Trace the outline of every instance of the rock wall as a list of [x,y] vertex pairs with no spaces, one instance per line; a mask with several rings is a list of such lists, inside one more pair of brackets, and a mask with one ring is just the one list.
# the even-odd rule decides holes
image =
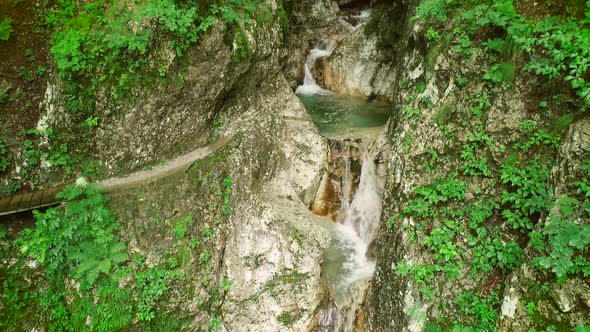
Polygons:
[[[326,160],[326,143],[310,120],[303,106],[290,90],[280,70],[279,57],[281,34],[278,22],[256,27],[254,21],[248,31],[253,57],[236,62],[232,48],[225,42],[226,30],[220,23],[187,54],[183,85],[157,85],[156,90],[138,89],[130,102],[118,103],[106,95],[98,102],[97,113],[101,120],[93,141],[95,155],[108,166],[110,175],[180,155],[210,143],[220,136],[233,137],[228,144],[206,160],[198,161],[187,171],[112,196],[110,206],[121,215],[125,225],[124,235],[132,250],[146,256],[148,267],[163,264],[170,257],[184,257],[180,263],[191,277],[176,285],[171,300],[161,305],[179,319],[191,319],[194,329],[207,327],[209,317],[199,299],[206,298],[208,285],[218,285],[225,279],[231,280],[231,286],[219,308],[206,308],[223,316],[222,331],[303,331],[308,328],[325,293],[320,280],[320,262],[330,237],[321,226],[324,220],[313,215],[308,209],[320,180]],[[40,124],[66,128],[72,122],[61,106],[59,79],[48,87],[45,104],[46,112]],[[187,241],[175,237],[171,230],[178,220],[189,215],[193,221],[188,232],[194,238],[203,238],[203,243],[192,249]],[[181,70],[183,66],[170,54],[170,71]],[[232,193],[226,198],[224,193],[229,187]],[[201,232],[213,232],[205,237]]]
[[[478,292],[487,287],[499,287],[505,282],[504,294],[500,296],[503,304],[499,325],[502,331],[524,331],[536,326],[535,319],[570,327],[589,322],[586,284],[578,278],[572,278],[564,285],[550,284],[549,295],[539,302],[540,316],[530,316],[522,297],[530,288],[530,282],[546,281],[547,275],[531,268],[533,253],[525,252],[525,264],[506,277],[490,276],[484,280],[474,281],[467,266],[463,266],[455,279],[439,278],[426,286],[434,288],[435,300],[422,296],[423,284],[417,283],[412,276],[404,277],[396,274],[397,264],[402,261],[414,264],[433,264],[433,254],[421,247],[412,230],[419,225],[411,218],[397,220],[416,187],[429,184],[438,176],[444,176],[462,168],[461,146],[469,141],[469,131],[474,129],[478,120],[460,113],[460,109],[469,109],[472,92],[488,89],[481,80],[473,79],[466,86],[457,79],[474,74],[484,76],[486,60],[482,50],[475,48],[472,59],[468,63],[449,47],[426,41],[424,29],[409,20],[418,1],[399,1],[392,4],[384,1],[375,1],[373,18],[365,29],[365,36],[360,31],[348,37],[334,56],[323,63],[327,85],[342,86],[342,92],[362,96],[384,96],[395,103],[388,134],[390,144],[385,148],[389,168],[384,198],[384,206],[379,237],[374,243],[372,253],[377,261],[377,268],[368,293],[365,310],[365,331],[422,331],[428,323],[444,317],[447,325],[460,317],[455,300],[462,291]],[[518,127],[524,119],[547,125],[559,117],[558,112],[546,110],[544,114],[530,112],[537,107],[534,103],[544,82],[535,76],[522,72],[510,85],[510,89],[495,89],[480,126],[492,137],[490,145],[483,148],[493,170],[497,171],[505,155],[505,150],[527,137]],[[581,176],[578,169],[587,155],[587,117],[575,118],[559,150],[558,166],[553,168],[550,184],[556,198],[572,180]],[[490,179],[462,177],[467,183],[466,204],[476,204],[480,196],[500,194]],[[439,158],[435,166],[430,165],[431,151],[437,151]],[[463,254],[468,255],[468,247],[462,243],[456,243]],[[379,76],[379,68],[387,68],[388,74]],[[408,116],[408,111],[419,110],[416,115]],[[536,227],[542,228],[545,222],[541,219]],[[517,238],[512,233],[506,240]]]
[[[253,56],[238,61],[234,46],[225,39],[230,35],[224,23],[218,22],[200,42],[189,49],[182,59],[177,59],[174,50],[164,47],[150,53],[150,66],[165,61],[165,68],[168,73],[169,82],[164,82],[158,77],[151,78],[143,85],[135,87],[130,98],[119,100],[110,95],[110,91],[99,91],[95,115],[100,122],[87,147],[93,155],[107,166],[109,176],[148,164],[160,162],[208,144],[213,141],[221,123],[228,125],[239,118],[241,110],[234,114],[226,114],[224,110],[234,101],[236,91],[249,89],[253,94],[260,82],[275,80],[279,66],[279,52],[281,40],[281,30],[278,21],[261,25],[252,20],[246,30]],[[60,91],[62,87],[58,78],[54,77],[48,86],[45,101],[45,111],[38,125],[59,128],[71,128],[78,119],[74,120],[74,116],[63,111]],[[214,125],[216,119],[221,122]]]
[[408,36],[409,32],[407,26],[409,17],[417,1],[397,1],[392,3],[385,1],[372,1],[371,6],[371,14],[368,22],[360,24],[347,33],[341,41],[332,56],[320,62],[317,69],[320,74],[322,86],[338,94],[356,96],[371,99],[376,98],[391,102],[396,95],[396,85],[399,69],[404,66],[400,57],[403,53],[406,45],[413,49],[413,38]]
[[293,1],[289,0],[284,2],[289,18],[289,29],[285,41],[282,54],[282,63],[284,75],[293,91],[302,83],[304,75],[304,64],[309,51],[321,41],[326,40],[341,41],[349,31],[350,25],[338,16],[340,10],[337,3],[329,0],[313,1],[309,0],[299,1]]
[[[313,216],[307,207],[318,184],[325,162],[325,143],[311,123],[303,107],[288,88],[283,78],[278,74],[272,82],[263,82],[258,93],[252,94],[247,90],[236,93],[234,104],[223,110],[228,114],[239,113],[241,117],[219,134],[235,137],[214,156],[205,161],[199,161],[186,173],[166,178],[112,198],[112,205],[126,222],[128,241],[155,264],[163,261],[167,254],[181,251],[184,243],[165,236],[176,219],[190,214],[195,221],[191,233],[198,234],[202,228],[213,228],[216,235],[208,246],[213,254],[215,264],[207,274],[216,284],[226,277],[232,284],[221,309],[224,318],[223,331],[304,331],[310,323],[316,309],[324,295],[320,280],[320,261],[330,238],[320,224],[325,221]],[[232,180],[231,213],[227,219],[220,219],[212,212],[222,208],[215,201],[216,195],[210,186],[220,185],[225,178]],[[194,317],[194,327],[202,327],[207,323],[196,300],[180,289],[176,301],[170,303],[188,311],[184,315]],[[198,251],[193,251],[194,261],[186,266],[190,269],[198,269]],[[289,314],[292,321],[286,326],[277,319],[283,314]],[[195,284],[184,284],[181,289],[193,289]],[[153,220],[163,220],[154,227]]]
[[[535,329],[537,324],[541,321],[569,328],[573,326],[587,326],[590,321],[590,287],[583,277],[570,277],[561,285],[553,284],[546,289],[546,295],[535,300],[534,296],[536,292],[531,290],[530,284],[543,284],[546,280],[546,276],[538,272],[533,265],[534,251],[529,248],[525,253],[525,261],[523,265],[512,273],[507,279],[502,301],[501,314],[499,325],[501,331],[510,331]],[[558,160],[559,167],[554,171],[552,181],[555,188],[554,196],[560,198],[567,198],[567,188],[569,184],[584,176],[579,168],[590,153],[590,119],[584,118],[571,125],[559,151]],[[537,225],[537,229],[541,229],[551,222],[548,218]],[[535,313],[531,314],[528,306],[533,300]]]

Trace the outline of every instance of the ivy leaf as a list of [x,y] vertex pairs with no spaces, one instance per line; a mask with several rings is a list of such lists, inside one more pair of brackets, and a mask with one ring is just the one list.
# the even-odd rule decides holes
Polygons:
[[568,234],[570,237],[568,244],[573,247],[580,250],[587,246],[590,242],[590,225],[580,225],[579,229],[576,230]]
[[552,270],[557,276],[559,278],[566,276],[570,268],[574,266],[573,262],[570,261],[572,260],[557,260],[554,262],[555,264]]

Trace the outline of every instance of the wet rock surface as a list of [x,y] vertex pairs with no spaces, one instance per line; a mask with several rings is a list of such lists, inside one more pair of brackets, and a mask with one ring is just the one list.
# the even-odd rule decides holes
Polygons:
[[[256,37],[251,44],[253,56],[243,61],[235,61],[234,52],[225,40],[227,32],[225,26],[218,22],[198,45],[193,46],[188,52],[186,64],[178,62],[172,50],[165,49],[153,56],[160,58],[169,56],[169,73],[181,80],[181,84],[160,84],[157,77],[150,84],[156,86],[148,90],[144,86],[135,88],[131,101],[118,101],[105,91],[100,92],[96,108],[96,116],[101,119],[101,124],[92,140],[93,154],[106,165],[109,175],[137,168],[148,163],[156,163],[182,154],[215,141],[213,121],[220,118],[228,123],[239,114],[226,114],[225,110],[234,102],[235,92],[249,87],[254,92],[259,82],[271,82],[275,80],[278,68],[278,51],[280,43],[280,28],[277,24],[253,27],[247,32]],[[71,125],[69,117],[74,116],[63,111],[60,89],[64,88],[55,75],[48,85],[44,106],[45,110],[38,125],[59,128]]]
[[[174,251],[180,244],[162,236],[178,217],[190,214],[198,222],[194,229],[212,227],[220,234],[210,246],[210,250],[218,260],[208,275],[219,283],[224,277],[233,282],[221,309],[224,314],[224,331],[302,331],[306,329],[324,295],[320,279],[320,262],[330,237],[320,225],[326,221],[313,215],[307,208],[306,193],[316,189],[325,159],[325,143],[311,123],[302,106],[289,90],[283,80],[278,79],[263,92],[253,96],[245,92],[235,98],[251,99],[251,103],[241,100],[236,105],[246,105],[239,122],[226,128],[227,134],[233,137],[226,145],[205,161],[200,161],[186,172],[145,184],[133,192],[116,194],[112,199],[111,205],[120,212],[128,227],[128,240],[132,247],[146,255],[153,264],[163,261],[166,251]],[[224,180],[232,178],[231,215],[220,224],[211,212],[211,197],[209,186]],[[178,300],[188,311],[186,315],[195,314],[194,326],[203,326],[197,305],[179,291]],[[284,312],[293,316],[293,323],[286,327],[278,319]],[[147,226],[154,219],[164,221],[159,224]],[[140,199],[135,192],[142,193]]]
[[[171,70],[182,70],[184,83],[179,86],[157,86],[155,90],[139,89],[131,102],[118,103],[103,94],[96,111],[103,120],[94,140],[97,155],[108,167],[110,174],[126,171],[151,163],[178,156],[224,137],[232,138],[212,155],[195,162],[188,170],[140,184],[132,190],[115,193],[109,205],[125,220],[125,237],[133,251],[145,254],[149,267],[163,263],[169,255],[187,251],[186,245],[171,236],[170,229],[181,217],[191,216],[195,222],[191,231],[196,234],[208,229],[215,231],[214,241],[203,245],[214,259],[203,278],[215,285],[226,279],[231,280],[231,286],[220,309],[224,316],[223,331],[305,331],[325,295],[320,279],[320,263],[330,237],[321,225],[325,220],[312,214],[308,209],[318,187],[326,161],[326,141],[319,134],[299,100],[293,95],[281,73],[279,64],[280,25],[276,22],[251,28],[253,57],[236,62],[232,50],[224,40],[226,32],[222,24],[217,24],[198,45],[189,50],[186,68],[176,68],[171,54]],[[195,280],[175,290],[169,305],[177,308],[180,316],[191,317],[195,329],[208,324],[197,299],[200,280]],[[48,126],[65,126],[69,124],[68,115],[61,112],[60,83],[56,78],[48,89],[42,123]],[[231,199],[220,204],[215,190],[231,183]],[[203,271],[201,259],[197,256],[184,263],[189,271]],[[231,206],[231,214],[221,219],[218,212]],[[292,318],[289,324],[282,323],[278,318],[285,314]]]

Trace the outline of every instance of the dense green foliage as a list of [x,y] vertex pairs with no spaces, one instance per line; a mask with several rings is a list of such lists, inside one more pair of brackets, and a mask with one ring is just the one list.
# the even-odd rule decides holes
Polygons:
[[10,160],[10,157],[6,148],[4,141],[0,140],[0,173],[6,172],[8,168]]
[[[63,207],[48,209],[45,213],[35,212],[37,221],[34,228],[24,230],[22,236],[13,243],[20,254],[18,262],[8,270],[8,275],[3,281],[5,299],[4,308],[9,308],[7,312],[2,313],[4,323],[19,318],[25,312],[32,310],[39,305],[44,311],[40,318],[47,323],[52,330],[73,330],[86,328],[87,316],[91,317],[91,326],[99,330],[106,330],[123,327],[131,322],[130,290],[118,288],[119,281],[130,272],[123,265],[128,261],[127,246],[114,234],[119,228],[119,224],[112,212],[105,207],[106,199],[92,186],[76,186],[67,188],[57,196],[70,202]],[[44,269],[43,276],[36,278],[36,285],[28,285],[18,278],[18,274],[29,273],[30,267],[26,264],[31,258]],[[70,286],[72,280],[80,284],[77,291]],[[91,297],[93,292],[98,293],[98,301],[94,302]]]
[[9,40],[10,36],[13,31],[12,25],[12,20],[9,18],[5,18],[0,21],[0,41],[5,41]]
[[579,199],[571,197],[560,199],[557,203],[557,211],[549,215],[549,223],[543,230],[543,235],[547,236],[550,247],[549,255],[536,258],[535,261],[540,267],[551,270],[557,277],[562,278],[567,277],[568,274],[581,274],[585,277],[590,276],[590,261],[579,253],[590,246],[590,224],[579,224],[576,219],[581,216],[587,220],[590,218],[590,160],[586,160],[583,169],[585,175],[581,180],[574,182],[575,193]]
[[[207,8],[202,8],[191,1],[187,3],[179,3],[172,0],[155,0],[145,1],[131,8],[123,1],[106,2],[100,1],[79,5],[75,1],[61,0],[46,16],[46,24],[55,29],[51,49],[61,76],[69,81],[69,88],[72,93],[68,108],[72,111],[93,111],[96,96],[99,90],[106,88],[117,98],[127,97],[134,86],[148,75],[160,76],[168,71],[168,64],[153,50],[163,47],[174,50],[177,56],[182,56],[189,46],[198,42],[202,34],[211,28],[216,22],[216,15],[234,31],[237,58],[244,59],[251,56],[248,38],[243,29],[253,17],[270,17],[269,9],[257,0],[229,0],[214,2]],[[155,57],[156,65],[148,63],[148,57]]]
[[[428,325],[427,330],[486,331],[495,330],[499,311],[498,295],[504,290],[500,281],[526,261],[532,260],[543,282],[563,283],[570,277],[587,277],[590,273],[590,224],[588,179],[590,174],[588,156],[580,169],[569,175],[579,179],[565,188],[566,192],[554,193],[552,175],[557,153],[567,128],[577,118],[585,117],[590,101],[590,84],[588,80],[590,65],[590,2],[575,6],[563,5],[568,13],[583,13],[575,17],[551,16],[532,18],[520,14],[512,1],[425,0],[417,7],[415,19],[421,23],[430,50],[425,60],[435,59],[439,48],[450,48],[459,62],[470,62],[477,56],[478,66],[483,66],[484,70],[470,69],[455,79],[454,91],[466,97],[461,105],[433,105],[439,109],[432,120],[446,138],[444,151],[438,151],[426,146],[419,157],[426,172],[435,175],[429,184],[416,187],[405,203],[400,216],[390,218],[388,226],[398,225],[410,230],[410,240],[431,254],[425,262],[397,262],[396,275],[411,276],[425,301],[440,301],[437,306],[451,316]],[[536,77],[538,84],[550,86],[554,95],[543,96],[535,110],[540,114],[528,115],[520,124],[516,137],[507,141],[503,133],[490,133],[488,115],[498,96],[509,90],[517,79],[526,75]],[[401,85],[408,97],[403,119],[411,128],[404,132],[404,152],[412,151],[412,127],[420,121],[421,109],[433,107],[432,103],[421,95],[425,82],[419,79],[413,82],[405,81]],[[454,303],[444,302],[438,295],[448,292],[434,280],[451,280],[464,275],[466,270],[479,289],[466,288]],[[458,160],[456,169],[438,169],[432,166],[443,161]],[[539,329],[552,329],[551,322],[535,321]],[[528,303],[533,310],[541,296]]]
[[72,93],[68,108],[72,111],[93,111],[96,95],[100,88],[108,87],[117,99],[126,96],[132,86],[145,75],[146,57],[155,43],[162,43],[180,55],[192,44],[198,41],[200,33],[209,29],[215,23],[212,15],[201,19],[196,6],[179,7],[171,0],[146,1],[130,10],[124,2],[116,1],[108,5],[101,1],[79,6],[74,2],[63,1],[45,16],[47,24],[55,29],[51,49],[61,76],[68,81]]
[[[44,131],[23,130],[18,138],[23,143],[12,146],[5,153],[15,157],[14,165],[23,170],[22,175],[3,189],[9,193],[27,185],[35,186],[45,181],[41,163],[47,159],[52,169],[67,177],[76,172],[93,179],[102,177],[105,171],[99,163],[88,158],[94,147],[90,139],[96,130],[121,115],[127,108],[118,109],[117,105],[130,104],[140,93],[147,93],[159,86],[169,85],[182,86],[187,72],[185,58],[190,47],[196,45],[214,25],[225,25],[225,41],[230,48],[235,62],[245,61],[253,56],[251,44],[257,30],[278,20],[285,20],[283,7],[279,8],[279,13],[273,13],[271,6],[260,0],[223,0],[201,1],[150,0],[146,1],[104,0],[85,2],[74,0],[43,0],[32,10],[36,17],[35,28],[49,35],[49,59],[37,59],[32,49],[26,49],[23,55],[29,65],[20,67],[19,77],[28,84],[47,79],[47,60],[61,79],[60,101],[69,113],[68,129],[55,126]],[[0,104],[22,98],[9,82],[0,80]],[[4,19],[0,25],[0,39],[8,38],[11,31],[11,19]],[[96,110],[99,103],[107,108]],[[26,101],[27,108],[34,104]]]
[[[482,42],[488,52],[495,52],[499,54],[512,54],[517,51],[525,52],[531,57],[524,67],[525,70],[553,79],[561,77],[570,82],[571,86],[583,101],[581,106],[584,111],[590,104],[590,84],[586,76],[590,67],[590,27],[590,1],[585,10],[586,19],[579,19],[548,16],[540,21],[527,19],[516,11],[512,0],[493,1],[451,0],[425,0],[417,7],[416,18],[437,24],[444,23],[451,12],[454,19],[458,19],[459,25],[451,32],[459,38],[457,49],[463,52],[470,58],[472,44],[471,39],[478,30],[498,28],[504,31],[501,38],[495,37]],[[504,81],[508,70],[512,71],[509,63],[502,62],[493,65],[484,78],[497,83]]]
[[[34,227],[26,229],[14,241],[4,242],[0,255],[3,260],[11,257],[15,262],[8,264],[5,260],[0,267],[0,281],[3,295],[0,299],[0,328],[5,329],[15,328],[9,323],[29,318],[53,331],[68,331],[87,330],[110,331],[139,326],[144,330],[178,330],[185,321],[169,316],[182,314],[182,308],[175,313],[169,314],[167,301],[175,286],[191,284],[200,285],[201,295],[199,309],[209,318],[202,330],[217,330],[221,323],[220,307],[231,284],[228,280],[224,279],[217,285],[206,277],[211,269],[212,254],[203,247],[214,235],[213,229],[204,226],[199,237],[192,231],[193,223],[191,215],[177,221],[170,231],[175,235],[181,249],[177,253],[171,252],[166,262],[153,266],[147,266],[145,257],[138,253],[129,258],[127,245],[120,236],[120,224],[113,212],[106,207],[107,200],[93,184],[65,187],[58,197],[67,201],[63,206],[35,213],[36,223]],[[229,199],[231,192],[231,180],[226,178],[223,182],[226,189],[227,200],[221,197],[220,202],[227,205],[226,211],[231,210]],[[192,261],[189,253],[194,250],[199,262],[194,265],[203,267],[200,272],[192,272],[187,265]],[[190,280],[198,278],[199,283]],[[30,276],[23,280],[22,275]]]

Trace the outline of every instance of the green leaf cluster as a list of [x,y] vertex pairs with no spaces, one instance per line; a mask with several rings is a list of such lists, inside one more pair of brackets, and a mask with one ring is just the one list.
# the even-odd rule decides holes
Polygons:
[[105,206],[106,200],[93,185],[86,187],[74,186],[66,187],[57,197],[71,202],[62,209],[49,209],[45,213],[34,212],[37,220],[35,229],[26,229],[18,242],[21,252],[36,259],[39,263],[46,265],[49,275],[59,274],[64,265],[71,266],[70,274],[80,282],[83,289],[88,289],[95,285],[98,278],[102,275],[109,275],[111,271],[127,260],[126,247],[114,234],[119,225],[114,216]]
[[468,133],[467,142],[463,145],[461,153],[461,158],[463,161],[463,174],[473,176],[481,176],[490,177],[492,174],[487,162],[487,158],[482,155],[483,148],[493,142],[492,138],[483,132],[483,128],[479,128],[475,133]]
[[499,298],[496,293],[492,293],[488,296],[484,296],[480,293],[467,292],[463,292],[456,297],[457,308],[463,319],[460,325],[466,325],[474,327],[482,331],[490,331],[495,330],[495,323],[500,313],[495,309],[499,304]]
[[181,276],[181,271],[171,271],[161,268],[151,268],[144,271],[137,273],[135,277],[135,284],[139,291],[140,297],[137,305],[138,307],[138,311],[136,315],[137,319],[141,321],[152,321],[156,316],[155,309],[159,301],[168,290],[170,281]]
[[0,173],[6,172],[8,169],[10,162],[10,155],[6,147],[5,141],[1,140],[0,141]]
[[5,41],[9,40],[12,32],[13,32],[12,23],[12,19],[8,18],[5,18],[0,21],[0,41]]
[[[560,77],[570,82],[571,86],[583,102],[582,111],[590,105],[590,83],[587,78],[590,67],[590,29],[588,25],[590,14],[590,4],[587,4],[585,11],[586,19],[578,19],[570,17],[547,16],[541,21],[529,20],[517,13],[512,0],[491,1],[453,0],[425,0],[416,9],[416,17],[424,23],[442,24],[450,14],[457,20],[458,26],[452,33],[458,37],[455,51],[470,57],[472,50],[471,36],[487,28],[502,29],[505,33],[505,38],[493,38],[483,42],[484,49],[489,52],[492,59],[520,50],[531,56],[525,64],[524,69],[552,79]],[[493,83],[510,82],[515,78],[515,68],[511,62],[496,63],[483,77]]]
[[551,208],[551,192],[547,183],[549,176],[548,170],[545,166],[541,166],[538,162],[533,161],[524,166],[513,165],[509,163],[503,165],[500,171],[500,176],[503,184],[507,186],[503,191],[502,203],[508,205],[508,208],[504,210],[503,214],[509,224],[515,229],[531,230],[533,226],[535,219],[538,219],[540,214],[545,213]]
[[[39,293],[22,293],[18,291],[14,294],[32,300],[37,296],[40,305],[46,309],[47,320],[51,329],[58,330],[72,330],[86,327],[89,315],[91,325],[100,330],[123,327],[131,322],[131,305],[130,291],[119,288],[119,280],[128,273],[123,264],[128,261],[127,247],[115,234],[119,228],[119,224],[112,212],[106,208],[106,200],[93,185],[67,187],[56,197],[69,202],[62,207],[51,208],[44,212],[35,211],[36,224],[34,228],[24,230],[21,237],[14,242],[24,259],[33,259],[45,270],[47,290]],[[79,283],[79,289],[75,294],[66,288],[67,280],[74,280]],[[95,292],[100,296],[97,301],[90,300],[87,295]],[[68,301],[74,301],[76,310],[67,305]]]
[[[574,194],[578,198],[570,197],[561,198],[556,205],[557,210],[549,215],[548,224],[542,231],[543,235],[547,237],[549,245],[546,256],[540,256],[535,259],[536,266],[552,271],[561,281],[569,275],[580,273],[586,277],[590,274],[590,263],[587,258],[587,251],[590,244],[590,224],[586,221],[590,220],[590,189],[589,185],[590,171],[590,160],[586,160],[581,169],[584,175],[582,179],[574,182]],[[543,251],[540,245],[537,249]]]

